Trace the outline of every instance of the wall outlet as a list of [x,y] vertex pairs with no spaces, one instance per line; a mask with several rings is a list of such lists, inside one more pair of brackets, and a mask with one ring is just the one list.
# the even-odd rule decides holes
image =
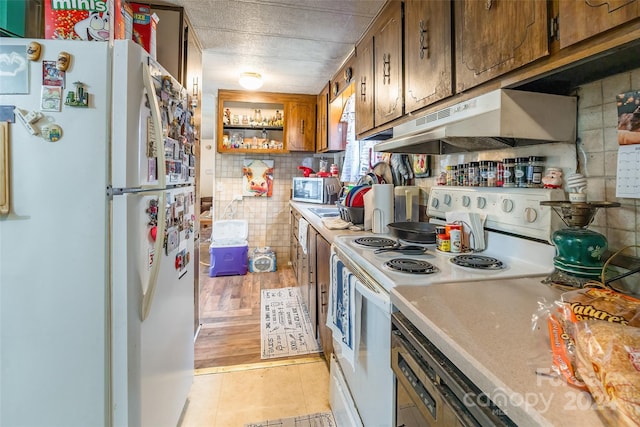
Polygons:
[[240,194],[236,194],[235,196],[234,194],[234,198],[233,200],[237,201],[241,201],[243,200],[243,196]]

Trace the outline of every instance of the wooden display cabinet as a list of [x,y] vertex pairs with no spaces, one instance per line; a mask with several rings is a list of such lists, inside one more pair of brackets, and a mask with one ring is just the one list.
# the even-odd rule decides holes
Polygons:
[[220,153],[286,153],[290,151],[315,151],[315,117],[316,97],[312,95],[304,95],[256,92],[248,92],[228,90],[218,90],[218,137],[217,148]]

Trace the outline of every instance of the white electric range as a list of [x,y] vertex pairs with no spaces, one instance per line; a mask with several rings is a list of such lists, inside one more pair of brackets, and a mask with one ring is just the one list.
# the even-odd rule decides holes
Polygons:
[[[424,253],[376,252],[381,247],[392,245],[416,245],[412,242],[399,241],[391,235],[371,234],[337,236],[332,246],[331,290],[328,326],[332,329],[334,338],[334,354],[331,361],[331,382],[330,393],[332,409],[339,426],[394,426],[396,421],[395,406],[395,380],[390,366],[391,306],[388,292],[397,285],[427,286],[431,284],[476,281],[482,287],[482,281],[505,278],[544,277],[552,272],[555,248],[550,242],[551,234],[559,225],[550,207],[540,205],[540,201],[565,199],[563,190],[515,188],[433,187],[430,192],[428,214],[433,224],[446,224],[448,214],[471,213],[485,216],[484,228],[485,250],[459,254],[439,252],[434,245],[421,245],[426,249]],[[453,263],[462,257],[482,268],[471,268]],[[396,271],[394,266],[410,270],[418,272]],[[388,240],[381,244],[377,239]]]

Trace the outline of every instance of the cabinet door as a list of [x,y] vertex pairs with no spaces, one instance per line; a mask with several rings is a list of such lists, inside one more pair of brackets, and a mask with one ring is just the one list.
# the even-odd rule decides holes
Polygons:
[[298,246],[299,248],[298,239],[298,214],[291,209],[290,218],[291,223],[290,236],[290,253],[289,251],[290,260],[294,274],[297,279],[298,265]]
[[546,1],[530,0],[507,1],[503,0],[462,0],[453,2],[455,21],[456,92],[460,92],[487,81],[544,56],[548,55],[548,17]]
[[640,16],[640,1],[636,0],[559,0],[559,25],[560,47],[563,48],[620,25]]
[[451,20],[451,3],[437,0],[405,0],[405,112],[409,113],[436,102],[453,94]]
[[374,61],[375,89],[375,115],[374,122],[375,126],[380,126],[403,115],[403,81],[402,8],[402,2],[392,0],[380,15],[380,25],[374,35]]
[[356,105],[356,134],[360,134],[374,128],[374,92],[373,63],[373,38],[369,37],[361,42],[356,49],[356,75],[355,79]]
[[291,151],[315,151],[315,102],[300,102],[290,102],[288,110],[288,117],[285,117],[286,127],[287,150]]
[[316,242],[316,269],[317,291],[318,315],[318,327],[319,335],[326,363],[329,364],[330,356],[333,351],[331,330],[326,325],[328,310],[330,286],[330,245],[322,236],[318,235]]
[[316,128],[316,152],[324,152],[328,150],[328,110],[329,88],[329,84],[327,84],[317,98],[317,109],[316,113],[317,117]]

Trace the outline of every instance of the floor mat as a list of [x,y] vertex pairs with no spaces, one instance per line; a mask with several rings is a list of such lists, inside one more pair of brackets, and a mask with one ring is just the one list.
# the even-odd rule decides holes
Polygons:
[[262,289],[261,294],[261,359],[295,356],[319,352],[320,347],[313,330],[307,308],[303,302],[298,288],[289,287],[277,289]]
[[245,424],[245,427],[336,427],[335,421],[331,412],[326,413],[320,413],[275,420],[267,420],[262,422]]

